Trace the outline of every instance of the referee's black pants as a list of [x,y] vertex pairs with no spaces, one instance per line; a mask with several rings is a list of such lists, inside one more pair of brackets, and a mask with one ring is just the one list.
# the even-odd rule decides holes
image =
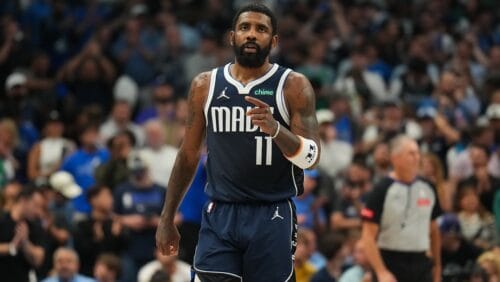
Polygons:
[[[423,252],[403,252],[395,251],[381,250],[381,255],[384,262],[389,271],[394,275],[398,282],[432,282],[432,267],[433,265],[429,257]],[[376,282],[376,275],[374,275],[375,280]]]

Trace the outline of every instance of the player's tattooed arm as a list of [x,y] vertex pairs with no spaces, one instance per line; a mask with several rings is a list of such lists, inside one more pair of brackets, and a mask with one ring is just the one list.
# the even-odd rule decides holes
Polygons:
[[182,199],[193,177],[200,158],[201,145],[204,139],[205,133],[205,119],[203,109],[207,94],[210,81],[210,72],[206,72],[197,76],[192,82],[188,97],[188,114],[184,139],[177,155],[173,170],[167,188],[167,193],[164,208],[161,216],[165,220],[173,222],[175,215]]
[[291,72],[287,80],[284,89],[285,98],[290,115],[290,130],[281,127],[279,133],[274,140],[285,156],[293,156],[300,148],[301,143],[297,135],[313,140],[319,147],[320,142],[318,124],[315,113],[315,93],[310,83],[306,77],[301,74],[295,72]]

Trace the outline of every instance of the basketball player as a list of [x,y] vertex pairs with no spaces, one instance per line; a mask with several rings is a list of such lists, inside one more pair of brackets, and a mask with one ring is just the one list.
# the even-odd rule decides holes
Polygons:
[[313,167],[319,160],[319,140],[313,88],[303,75],[269,62],[269,51],[278,44],[276,16],[265,6],[260,4],[251,4],[239,10],[233,21],[230,42],[234,49],[236,58],[235,62],[199,75],[193,80],[189,96],[189,114],[185,138],[178,154],[169,184],[164,208],[156,236],[158,248],[166,255],[177,254],[180,236],[174,222],[176,211],[191,180],[199,160],[201,144],[206,134],[208,153],[207,167],[208,181],[206,192],[211,199],[204,209],[198,244],[192,266],[202,281],[294,281],[293,268],[293,257],[296,235],[296,218],[293,204],[290,198],[302,193],[303,169]]

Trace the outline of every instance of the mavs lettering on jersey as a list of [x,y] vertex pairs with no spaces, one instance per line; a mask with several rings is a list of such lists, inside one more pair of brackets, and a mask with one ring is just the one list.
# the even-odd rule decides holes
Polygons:
[[[231,108],[226,106],[215,106],[210,108],[212,120],[212,129],[214,133],[221,132],[254,132],[258,130],[258,126],[252,124],[250,117],[246,115],[246,112],[253,108],[249,106],[245,108],[236,106]],[[271,109],[272,113],[274,113],[274,109],[272,106]]]
[[254,107],[243,98],[247,95],[255,96],[269,105],[274,117],[282,126],[289,128],[290,120],[283,93],[283,87],[288,74],[292,71],[276,64],[263,76],[247,84],[243,85],[230,76],[230,64],[212,71],[208,97],[205,107],[208,152],[207,169],[208,182],[206,192],[212,199],[229,202],[271,202],[284,200],[302,193],[303,189],[303,171],[285,158],[277,146],[268,135],[264,133],[256,126],[251,123],[251,118],[245,114]]

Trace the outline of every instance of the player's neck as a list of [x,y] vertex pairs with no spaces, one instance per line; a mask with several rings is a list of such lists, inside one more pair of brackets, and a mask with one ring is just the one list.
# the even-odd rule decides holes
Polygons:
[[256,79],[261,77],[271,69],[272,65],[272,63],[271,65],[267,59],[266,61],[262,66],[255,68],[251,68],[245,67],[241,65],[237,62],[230,66],[230,73],[232,77],[241,83],[245,85],[250,82]]

